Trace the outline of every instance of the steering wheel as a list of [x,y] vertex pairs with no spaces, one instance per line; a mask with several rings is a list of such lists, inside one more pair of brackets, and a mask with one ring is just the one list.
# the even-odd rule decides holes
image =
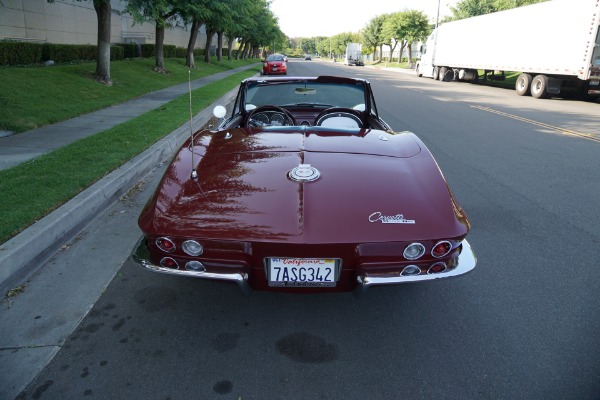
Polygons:
[[315,126],[344,127],[348,127],[353,128],[357,126],[360,130],[366,125],[364,122],[362,113],[354,109],[341,107],[333,107],[325,110],[318,114],[315,120]]
[[287,110],[281,107],[273,105],[264,105],[256,108],[251,111],[248,115],[246,121],[245,127],[247,128],[264,126],[256,123],[253,118],[256,115],[262,113],[275,113],[280,114],[284,116],[284,121],[282,125],[287,125],[292,126],[296,125],[295,119],[291,113]]

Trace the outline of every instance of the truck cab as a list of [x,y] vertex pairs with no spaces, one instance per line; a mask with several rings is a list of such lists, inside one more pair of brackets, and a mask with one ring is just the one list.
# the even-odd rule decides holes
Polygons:
[[436,31],[434,31],[428,38],[425,44],[421,45],[419,50],[420,54],[420,58],[416,64],[416,73],[418,77],[428,77],[432,78],[433,76],[434,65],[433,64],[433,51],[435,48],[435,37]]

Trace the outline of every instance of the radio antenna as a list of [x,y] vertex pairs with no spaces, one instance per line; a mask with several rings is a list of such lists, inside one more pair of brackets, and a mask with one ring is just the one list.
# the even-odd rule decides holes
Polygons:
[[196,179],[199,177],[195,168],[194,155],[194,148],[193,121],[192,104],[191,81],[191,72],[192,71],[188,70],[188,82],[189,100],[190,122],[190,133],[191,141],[190,145],[191,157],[192,167],[191,178]]

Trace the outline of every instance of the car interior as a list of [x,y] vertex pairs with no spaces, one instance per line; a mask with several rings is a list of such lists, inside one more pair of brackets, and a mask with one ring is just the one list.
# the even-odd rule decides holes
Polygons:
[[313,126],[345,130],[377,129],[390,130],[389,126],[378,117],[369,87],[364,81],[347,79],[340,81],[318,78],[317,79],[279,80],[252,80],[243,85],[235,104],[232,117],[223,124],[222,128],[228,127],[261,128],[293,126]]

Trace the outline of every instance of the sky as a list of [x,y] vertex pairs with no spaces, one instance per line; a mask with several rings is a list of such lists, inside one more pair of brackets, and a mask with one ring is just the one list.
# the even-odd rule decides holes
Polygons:
[[281,30],[289,37],[302,37],[331,36],[345,32],[359,32],[374,17],[381,14],[408,10],[416,10],[425,12],[434,23],[437,14],[438,2],[440,6],[440,20],[446,15],[451,15],[449,6],[454,6],[458,0],[299,0],[272,0],[270,9],[278,19]]

